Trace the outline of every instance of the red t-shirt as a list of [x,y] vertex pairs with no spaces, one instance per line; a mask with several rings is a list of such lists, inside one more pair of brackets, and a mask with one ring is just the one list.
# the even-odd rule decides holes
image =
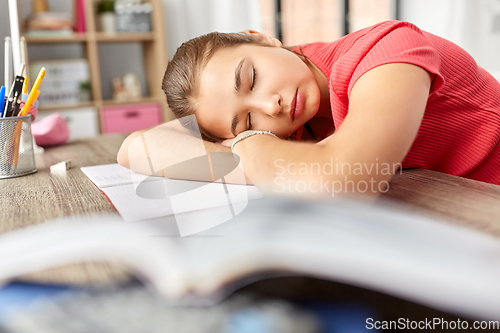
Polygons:
[[[478,65],[466,51],[450,41],[421,30],[411,23],[396,21],[386,21],[352,33],[332,43],[315,43],[300,46],[303,54],[322,70],[328,79],[331,105],[335,128],[339,129],[348,111],[348,102],[352,87],[361,76],[372,68],[389,63],[407,63],[417,65],[435,75],[431,87],[423,119],[416,138],[409,152],[402,162],[403,168],[419,167],[500,185],[500,84],[491,75]],[[300,53],[297,47],[294,52]]]

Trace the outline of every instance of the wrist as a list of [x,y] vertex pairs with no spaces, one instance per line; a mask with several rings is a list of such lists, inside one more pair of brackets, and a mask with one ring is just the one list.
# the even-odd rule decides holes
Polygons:
[[[270,131],[272,130],[266,131],[254,130],[251,130],[240,133],[238,136],[237,135],[231,146],[231,149],[232,153],[236,153],[237,155],[237,150],[241,152],[242,143],[252,137],[266,137],[271,136],[277,138],[277,136]],[[260,135],[263,134],[265,135]]]

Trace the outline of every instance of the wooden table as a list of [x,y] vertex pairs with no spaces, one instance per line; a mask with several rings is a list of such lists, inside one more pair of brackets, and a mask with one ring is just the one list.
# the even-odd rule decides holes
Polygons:
[[[117,152],[126,135],[118,134],[73,141],[65,145],[46,149],[45,154],[37,156],[37,173],[23,177],[0,180],[0,204],[2,208],[0,215],[0,233],[57,218],[77,214],[88,214],[104,212],[117,213],[105,195],[81,172],[80,167],[103,164],[116,163]],[[389,191],[377,201],[382,205],[391,205],[395,202],[409,211],[441,219],[448,222],[467,226],[500,237],[500,186],[493,185],[422,169],[410,169],[394,176],[389,186]],[[124,269],[116,265],[91,262],[63,267],[25,276],[24,279],[40,281],[75,284],[90,283],[103,283],[131,278]],[[64,160],[71,160],[72,168],[61,174],[50,173],[49,166]]]
[[[75,140],[65,145],[45,149],[44,154],[36,156],[37,173],[22,177],[6,179],[0,179],[0,204],[2,208],[0,215],[0,233],[53,219],[72,215],[101,213],[105,212],[118,214],[108,199],[81,171],[79,167],[105,164],[116,163],[117,152],[126,135],[107,135],[81,140]],[[86,262],[47,270],[23,276],[21,280],[49,283],[57,283],[78,285],[91,283],[100,284],[129,280],[131,277],[126,270],[118,265],[106,263]],[[50,165],[70,159],[72,168],[63,173],[50,173]]]

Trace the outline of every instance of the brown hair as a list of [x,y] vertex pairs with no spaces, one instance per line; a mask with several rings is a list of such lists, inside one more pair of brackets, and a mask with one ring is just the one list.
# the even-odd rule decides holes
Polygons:
[[[235,47],[242,44],[255,44],[265,46],[270,45],[243,33],[225,33],[213,32],[192,39],[182,44],[177,50],[173,58],[168,64],[162,83],[162,88],[166,95],[168,105],[174,114],[176,118],[181,119],[184,117],[195,114],[194,101],[199,92],[199,75],[216,51],[229,47]],[[213,142],[225,140],[216,136],[200,128],[202,139]],[[194,124],[190,124],[180,121],[185,127],[193,129]]]

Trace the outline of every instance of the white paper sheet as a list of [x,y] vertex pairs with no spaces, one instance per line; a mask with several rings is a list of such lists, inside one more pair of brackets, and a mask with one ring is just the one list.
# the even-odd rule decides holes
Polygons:
[[[148,176],[139,174],[117,164],[90,166],[80,168],[94,184],[105,193],[125,221],[131,222],[194,211],[215,207],[227,206],[229,214],[233,217],[243,210],[249,200],[258,199],[263,197],[259,190],[253,185],[242,185],[180,180]],[[184,229],[186,235],[206,229],[209,227],[197,226],[179,226],[180,229]],[[222,223],[228,219],[221,218],[220,223],[210,222],[211,226]],[[147,197],[140,195],[147,192]],[[182,219],[177,222],[182,224]],[[143,191],[138,190],[142,186]]]

